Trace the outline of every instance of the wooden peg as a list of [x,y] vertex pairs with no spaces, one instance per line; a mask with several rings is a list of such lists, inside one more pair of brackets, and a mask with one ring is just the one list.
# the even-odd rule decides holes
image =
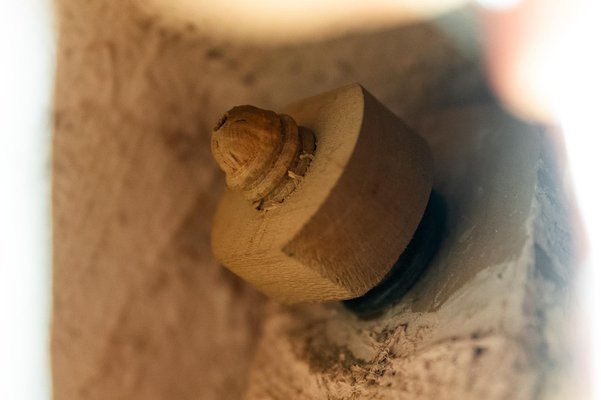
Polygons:
[[219,165],[225,171],[228,186],[220,202],[213,222],[212,245],[215,256],[222,264],[269,296],[282,303],[352,299],[362,295],[375,286],[386,276],[414,235],[426,208],[432,187],[431,155],[425,140],[412,132],[393,114],[360,85],[354,84],[304,100],[286,108],[282,114],[246,106],[234,107],[220,121],[212,135],[212,151]]
[[260,209],[270,209],[283,201],[296,187],[299,183],[313,157],[315,142],[313,133],[305,128],[299,128],[294,120],[289,115],[279,115],[274,112],[247,105],[235,107],[229,111],[221,118],[212,135],[211,145],[213,156],[226,175],[227,186],[231,189],[240,191],[244,197],[253,202]]

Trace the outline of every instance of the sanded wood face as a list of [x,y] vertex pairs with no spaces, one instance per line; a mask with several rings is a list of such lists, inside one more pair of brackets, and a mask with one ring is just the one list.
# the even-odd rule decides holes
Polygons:
[[396,117],[359,85],[355,84],[301,101],[285,110],[299,125],[313,130],[317,143],[314,158],[299,187],[277,207],[267,211],[258,210],[240,194],[230,191],[225,193],[216,213],[212,235],[212,244],[215,255],[224,265],[271,297],[283,303],[347,299],[363,294],[383,278],[410,240],[423,214],[432,185],[431,160],[428,147],[420,137],[414,134]]

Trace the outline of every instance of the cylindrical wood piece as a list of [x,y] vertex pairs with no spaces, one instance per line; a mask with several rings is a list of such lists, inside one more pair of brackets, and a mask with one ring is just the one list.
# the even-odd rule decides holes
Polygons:
[[410,241],[424,212],[432,186],[432,171],[430,150],[422,138],[409,130],[401,121],[357,83],[304,100],[285,109],[284,113],[292,117],[299,127],[307,128],[315,134],[316,146],[312,161],[293,192],[274,208],[260,210],[239,192],[227,189],[216,211],[212,234],[212,245],[215,256],[221,263],[271,297],[283,303],[350,299],[362,295],[381,281]]

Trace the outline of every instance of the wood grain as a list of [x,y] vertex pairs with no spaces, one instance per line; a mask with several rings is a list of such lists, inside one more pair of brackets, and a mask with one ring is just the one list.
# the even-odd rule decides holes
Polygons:
[[425,209],[432,185],[431,156],[427,144],[359,85],[354,84],[306,99],[285,109],[298,123],[315,133],[317,148],[309,169],[295,191],[274,209],[261,211],[235,191],[227,191],[218,207],[213,224],[212,247],[217,259],[237,274],[277,301],[291,303],[348,299],[362,295],[382,280],[411,239]]

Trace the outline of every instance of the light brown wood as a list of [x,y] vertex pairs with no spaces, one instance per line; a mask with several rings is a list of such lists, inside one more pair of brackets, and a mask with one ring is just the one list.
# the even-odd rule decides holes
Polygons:
[[[314,157],[304,177],[295,190],[275,208],[259,210],[240,193],[228,190],[221,201],[213,223],[212,246],[216,258],[235,273],[281,303],[348,299],[359,296],[377,284],[389,270],[411,239],[424,211],[432,185],[431,156],[425,141],[411,131],[395,116],[357,83],[301,101],[285,110],[298,124],[314,132],[317,144]],[[256,146],[243,145],[245,151],[254,150]],[[239,158],[258,159],[246,153]]]
[[264,110],[249,105],[233,107],[220,119],[211,136],[211,147],[213,156],[226,175],[226,182],[229,189],[239,192],[259,209],[270,209],[275,207],[294,191],[307,170],[315,150],[315,141],[313,133],[305,128],[299,128],[293,118],[284,114],[279,115],[272,111]]

